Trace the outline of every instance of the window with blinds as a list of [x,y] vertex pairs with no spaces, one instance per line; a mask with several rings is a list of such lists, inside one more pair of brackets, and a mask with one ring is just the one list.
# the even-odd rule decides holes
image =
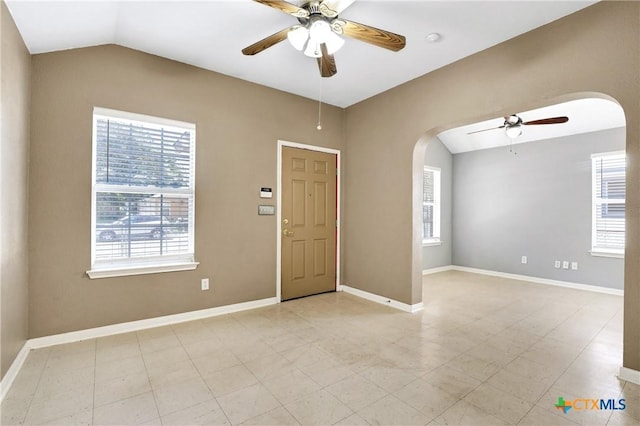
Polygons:
[[436,243],[440,242],[440,181],[441,169],[425,166],[423,176],[423,244]]
[[592,186],[593,190],[592,197],[592,252],[603,254],[624,254],[625,240],[625,204],[626,182],[626,164],[624,151],[614,153],[596,154],[592,155]]
[[194,261],[194,189],[195,167],[195,124],[186,123],[118,111],[95,108],[93,118],[92,250],[92,270],[177,264]]

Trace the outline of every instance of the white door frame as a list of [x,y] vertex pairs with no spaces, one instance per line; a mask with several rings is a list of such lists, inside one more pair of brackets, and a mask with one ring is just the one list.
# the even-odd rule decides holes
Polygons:
[[327,153],[336,155],[337,177],[336,187],[337,193],[336,216],[337,220],[336,227],[336,283],[336,291],[341,291],[340,278],[340,248],[341,234],[340,230],[341,204],[341,183],[340,178],[341,172],[340,168],[341,160],[341,154],[340,150],[279,140],[278,139],[277,158],[277,205],[276,214],[277,224],[276,277],[276,297],[277,303],[281,303],[281,280],[282,272],[281,268],[282,246],[282,219],[281,215],[282,201],[282,153],[284,147],[298,148],[307,150]]

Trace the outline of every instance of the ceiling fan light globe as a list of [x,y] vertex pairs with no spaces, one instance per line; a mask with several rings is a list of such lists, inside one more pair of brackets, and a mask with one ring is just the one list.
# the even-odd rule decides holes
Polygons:
[[310,38],[304,51],[304,55],[314,58],[318,58],[322,56],[320,45],[320,44],[311,39]]
[[333,32],[330,32],[330,33],[325,42],[329,54],[332,55],[336,52],[344,45],[345,41],[345,40]]
[[518,137],[522,134],[522,129],[520,125],[512,125],[514,126],[509,126],[505,127],[505,132],[508,137],[512,139],[514,139]]
[[309,30],[304,27],[300,26],[291,30],[287,33],[287,37],[289,41],[294,48],[299,51],[303,50],[307,41],[309,38]]
[[309,37],[318,44],[325,43],[332,33],[331,27],[329,23],[322,19],[318,19],[311,23],[309,30]]

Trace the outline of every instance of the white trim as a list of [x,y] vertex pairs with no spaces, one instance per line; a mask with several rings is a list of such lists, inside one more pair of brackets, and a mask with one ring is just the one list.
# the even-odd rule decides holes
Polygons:
[[0,381],[0,403],[4,400],[22,367],[27,358],[30,351],[30,347],[28,345],[28,340],[22,347],[14,360],[2,379]]
[[263,299],[188,312],[122,323],[89,329],[30,339],[27,343],[30,349],[41,348],[56,345],[70,343],[90,339],[125,333],[138,331],[163,326],[222,315],[276,304],[276,298]]
[[282,251],[281,253],[282,235],[282,218],[281,214],[282,200],[282,155],[283,147],[290,147],[332,154],[336,155],[336,159],[337,173],[336,178],[337,194],[336,215],[337,219],[336,230],[336,291],[340,291],[340,287],[341,235],[340,219],[341,217],[341,151],[336,149],[322,147],[286,141],[282,140],[278,140],[277,145],[277,207],[276,218],[277,222],[276,255],[276,299],[279,304],[281,301],[281,275],[282,277],[281,263]]
[[195,270],[199,264],[199,262],[183,262],[185,263],[165,264],[156,264],[143,266],[95,269],[90,270],[86,272],[90,279],[95,279],[113,277],[136,275],[170,272],[193,270]]
[[423,302],[418,303],[413,305],[409,305],[392,299],[351,287],[345,285],[341,285],[341,291],[363,298],[370,301],[385,305],[410,313],[414,313],[423,310],[424,306]]
[[605,250],[603,249],[594,249],[588,252],[595,257],[600,257],[615,258],[624,259],[625,255],[624,252],[603,251]]
[[550,285],[581,290],[620,296],[624,296],[624,291],[620,289],[616,289],[605,287],[584,284],[562,281],[529,276],[493,271],[466,267],[458,266],[453,266],[452,269],[459,271],[481,274],[518,280],[527,281],[540,284]]
[[621,366],[619,370],[618,378],[635,384],[640,385],[640,371]]
[[442,243],[442,241],[438,239],[431,239],[429,240],[423,240],[422,245],[423,247],[427,247],[440,246]]
[[428,275],[441,272],[449,271],[454,269],[454,265],[448,265],[446,266],[438,267],[427,269],[422,271],[422,275]]

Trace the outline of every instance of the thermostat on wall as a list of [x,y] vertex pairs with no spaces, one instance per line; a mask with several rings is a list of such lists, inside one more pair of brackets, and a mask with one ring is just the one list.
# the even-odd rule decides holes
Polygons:
[[260,188],[260,198],[272,198],[272,188],[269,188],[264,187]]

